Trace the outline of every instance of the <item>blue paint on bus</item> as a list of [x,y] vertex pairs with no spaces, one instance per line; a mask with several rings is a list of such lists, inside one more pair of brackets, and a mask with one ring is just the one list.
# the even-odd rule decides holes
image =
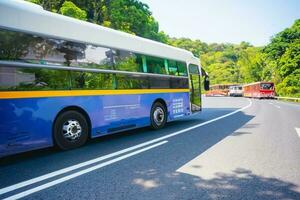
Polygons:
[[150,112],[153,102],[158,99],[162,99],[166,103],[168,112],[168,122],[178,117],[185,116],[190,114],[189,92],[182,93],[137,94],[131,95],[84,96],[80,97],[62,97],[40,98],[8,99],[4,99],[0,100],[0,111],[1,115],[0,132],[0,157],[13,154],[41,148],[49,147],[54,145],[52,134],[52,127],[55,119],[59,112],[68,107],[72,106],[80,108],[88,115],[91,123],[91,136],[92,138],[109,134],[134,128],[144,127],[150,125]]

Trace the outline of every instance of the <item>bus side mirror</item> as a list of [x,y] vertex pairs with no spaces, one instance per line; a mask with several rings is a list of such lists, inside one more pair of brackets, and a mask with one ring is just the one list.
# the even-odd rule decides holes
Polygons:
[[209,89],[209,85],[210,85],[209,81],[209,77],[207,76],[205,76],[204,83],[204,88],[207,92]]

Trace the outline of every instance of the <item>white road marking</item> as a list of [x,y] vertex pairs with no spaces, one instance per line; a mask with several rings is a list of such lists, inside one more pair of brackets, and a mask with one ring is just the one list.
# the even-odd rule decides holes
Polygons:
[[295,129],[299,137],[300,137],[300,128],[295,127]]
[[77,172],[66,176],[47,183],[39,186],[22,192],[8,197],[3,200],[12,200],[19,199],[34,193],[40,191],[58,184],[69,180],[82,175],[93,171],[104,167],[108,165],[110,165],[114,163],[125,159],[130,157],[141,153],[146,151],[164,144],[168,142],[167,140],[161,142],[144,148],[124,155],[105,162],[83,170]]
[[274,104],[271,102],[269,102],[269,104],[274,106],[275,107],[280,109],[280,106],[275,104],[274,102]]
[[59,170],[28,180],[0,189],[0,195],[10,192],[29,185],[48,179],[68,172],[93,164],[112,157],[117,156],[124,153],[143,147],[147,145],[155,143],[166,139],[186,132],[194,129],[211,123],[230,116],[235,114],[248,108],[252,106],[252,102],[250,99],[246,99],[250,102],[249,103],[248,105],[244,107],[227,114],[221,116],[207,121],[193,126],[173,133],[148,141],[126,149],[122,150],[103,156],[87,161]]
[[280,109],[281,107],[278,105],[274,105],[275,107]]
[[93,159],[68,167],[49,173],[38,177],[21,182],[4,188],[0,189],[0,195],[7,193],[26,186],[45,180],[62,174],[67,173],[74,170],[105,160],[122,154],[154,143],[159,141],[152,141],[154,140],[147,142],[124,149],[110,154]]

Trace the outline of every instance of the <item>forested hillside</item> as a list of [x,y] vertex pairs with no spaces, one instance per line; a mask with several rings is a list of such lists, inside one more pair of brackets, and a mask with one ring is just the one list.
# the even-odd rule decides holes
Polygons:
[[163,32],[159,30],[159,24],[154,18],[148,6],[137,0],[76,0],[68,1],[62,0],[30,0],[33,2],[42,5],[45,9],[101,25],[158,41],[189,50],[196,56],[200,56],[202,66],[208,71],[210,78],[212,84],[228,83],[246,83],[263,80],[266,81],[274,81],[276,85],[276,90],[279,95],[286,96],[296,96],[300,97],[300,19],[296,20],[292,26],[275,35],[267,46],[261,47],[256,47],[247,42],[242,42],[239,44],[215,44],[208,44],[199,40],[193,40],[186,38],[171,38]]

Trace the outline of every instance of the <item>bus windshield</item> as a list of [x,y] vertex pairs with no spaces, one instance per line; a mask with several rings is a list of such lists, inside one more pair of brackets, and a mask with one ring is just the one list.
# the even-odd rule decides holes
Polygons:
[[273,88],[273,83],[261,83],[261,89],[270,90],[274,89]]

